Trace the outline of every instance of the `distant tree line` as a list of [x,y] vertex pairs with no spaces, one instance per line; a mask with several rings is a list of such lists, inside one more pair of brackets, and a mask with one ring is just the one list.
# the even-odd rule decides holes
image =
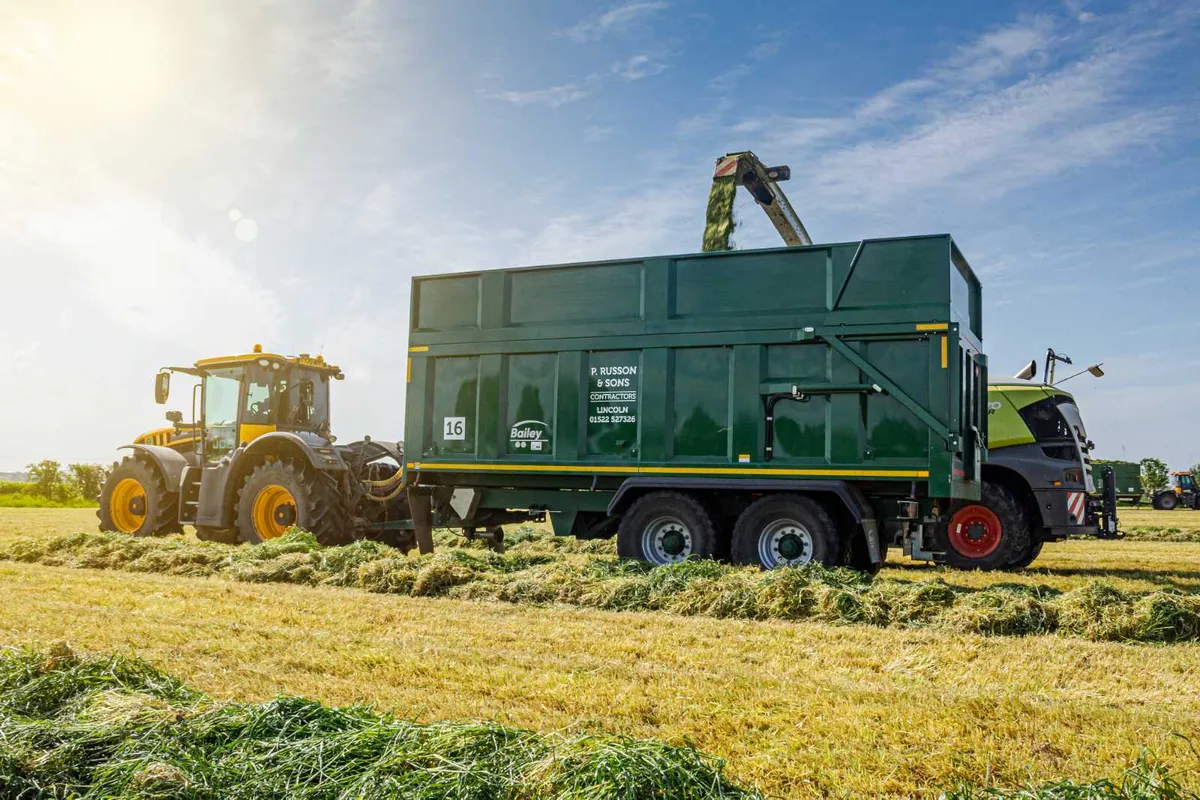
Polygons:
[[27,466],[29,487],[29,493],[55,502],[67,502],[74,499],[93,501],[98,498],[110,468],[97,464],[70,464],[64,469],[58,461],[45,460]]

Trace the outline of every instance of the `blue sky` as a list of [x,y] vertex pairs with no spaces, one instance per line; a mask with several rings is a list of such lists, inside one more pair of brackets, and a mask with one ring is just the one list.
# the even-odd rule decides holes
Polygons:
[[[335,428],[343,438],[401,436],[408,279],[412,274],[698,250],[712,161],[729,150],[754,149],[765,161],[792,165],[788,194],[817,242],[943,231],[953,234],[985,284],[985,343],[994,375],[1010,374],[1051,345],[1084,365],[1103,360],[1108,376],[1072,380],[1101,457],[1161,456],[1180,468],[1200,459],[1200,324],[1194,275],[1200,250],[1200,8],[1194,3],[812,3],[639,0],[625,3],[547,2],[110,1],[101,16],[86,2],[0,0],[0,334],[0,416],[11,423],[0,445],[0,471],[41,459],[110,461],[116,446],[162,419],[150,396],[156,367],[263,344],[270,350],[322,352],[348,373],[335,395]],[[739,247],[775,246],[776,235],[755,208],[742,205]]]

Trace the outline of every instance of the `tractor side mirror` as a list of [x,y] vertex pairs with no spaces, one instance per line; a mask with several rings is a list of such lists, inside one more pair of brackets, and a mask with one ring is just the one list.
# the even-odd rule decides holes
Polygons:
[[177,426],[181,424],[183,417],[182,412],[176,410],[173,410],[166,412],[165,417],[167,420]]
[[156,374],[155,379],[155,400],[157,404],[165,404],[168,398],[170,383],[170,372],[163,371]]

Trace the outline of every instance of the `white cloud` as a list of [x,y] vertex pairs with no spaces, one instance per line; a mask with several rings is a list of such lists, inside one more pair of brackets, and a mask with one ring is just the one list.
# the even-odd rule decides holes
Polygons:
[[989,31],[917,77],[905,79],[881,90],[841,116],[769,119],[760,125],[768,152],[805,152],[808,165],[798,178],[826,207],[853,210],[878,210],[930,196],[954,195],[975,202],[991,199],[1080,167],[1111,159],[1131,148],[1153,142],[1176,123],[1172,113],[1132,102],[1113,102],[1125,94],[1143,63],[1166,45],[1150,31],[1119,38],[1099,34],[1095,39],[1067,43],[1048,18],[1038,17]]
[[611,68],[612,72],[620,78],[627,81],[636,81],[662,73],[667,67],[665,63],[647,54],[639,54],[614,63]]
[[558,33],[579,43],[594,41],[625,31],[637,24],[643,22],[669,7],[669,2],[634,2],[615,7],[598,15],[588,18],[569,28]]
[[539,105],[551,108],[556,108],[582,100],[591,94],[592,87],[585,83],[568,83],[541,89],[527,90],[506,90],[493,93],[492,97],[518,106]]

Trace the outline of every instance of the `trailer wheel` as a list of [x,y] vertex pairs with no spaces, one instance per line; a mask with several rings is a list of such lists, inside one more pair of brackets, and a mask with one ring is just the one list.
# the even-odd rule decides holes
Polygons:
[[715,545],[715,532],[711,518],[701,504],[689,496],[675,492],[654,492],[636,500],[621,519],[618,530],[617,543],[618,555],[623,558],[634,558],[657,565],[677,563],[689,558],[712,558]]
[[785,494],[776,494],[762,497],[749,506],[738,518],[733,531],[731,547],[732,560],[737,564],[752,565],[767,569],[785,566],[801,566],[817,562],[831,567],[839,562],[840,543],[834,521],[820,504],[808,497]]
[[160,474],[155,468],[137,458],[127,457],[109,475],[101,492],[98,513],[100,531],[115,531],[138,536],[165,535],[177,520],[176,495],[168,492]]
[[940,539],[945,545],[945,560],[948,565],[963,569],[993,570],[1009,568],[1031,553],[1031,532],[1021,508],[1006,490],[997,485],[985,482],[982,488],[981,501],[960,506],[949,519],[940,525]]

